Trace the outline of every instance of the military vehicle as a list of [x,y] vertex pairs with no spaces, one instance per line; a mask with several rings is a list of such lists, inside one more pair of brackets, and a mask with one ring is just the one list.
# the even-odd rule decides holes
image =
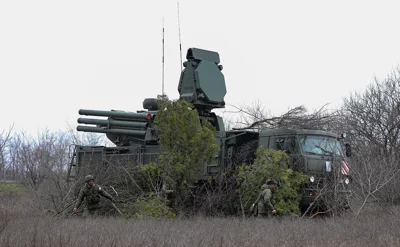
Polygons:
[[315,199],[323,194],[331,200],[337,203],[336,207],[340,206],[343,209],[347,209],[351,194],[350,186],[351,180],[350,169],[349,164],[346,158],[351,156],[351,149],[350,145],[344,142],[345,134],[338,136],[331,132],[319,130],[301,129],[287,129],[283,128],[277,129],[260,130],[258,145],[266,148],[278,150],[284,150],[292,158],[291,168],[309,175],[309,183],[305,189],[300,206],[303,213]]
[[[257,147],[262,146],[273,149],[286,150],[292,159],[292,168],[310,175],[310,183],[305,192],[302,203],[303,207],[307,207],[315,198],[322,180],[326,180],[326,173],[339,175],[335,177],[335,194],[350,191],[347,187],[350,182],[348,166],[345,160],[345,149],[349,157],[349,146],[344,146],[341,138],[334,134],[326,131],[316,130],[267,129],[256,132],[249,130],[240,131],[226,130],[222,118],[211,110],[225,107],[226,86],[219,55],[215,52],[196,48],[189,48],[187,53],[178,85],[179,99],[192,103],[198,112],[200,120],[208,120],[215,128],[215,142],[221,148],[212,161],[205,165],[199,175],[199,179],[209,179],[214,177],[224,170],[233,168],[244,163],[250,164],[254,158]],[[83,109],[79,110],[80,115],[101,117],[105,119],[85,118],[78,118],[78,124],[84,124],[77,127],[77,131],[100,133],[104,133],[115,146],[75,146],[74,157],[68,173],[70,179],[78,175],[81,167],[102,164],[104,160],[123,159],[140,164],[145,164],[156,160],[161,151],[156,130],[153,123],[158,111],[157,98],[148,98],[143,101],[143,110],[132,112],[113,110],[108,111]]]

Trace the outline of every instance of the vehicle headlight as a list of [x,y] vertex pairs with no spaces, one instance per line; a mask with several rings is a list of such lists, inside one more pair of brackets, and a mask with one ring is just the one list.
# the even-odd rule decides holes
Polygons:
[[311,176],[309,179],[312,184],[315,180],[314,176]]
[[349,178],[345,178],[344,181],[345,184],[349,184],[350,183],[350,179]]

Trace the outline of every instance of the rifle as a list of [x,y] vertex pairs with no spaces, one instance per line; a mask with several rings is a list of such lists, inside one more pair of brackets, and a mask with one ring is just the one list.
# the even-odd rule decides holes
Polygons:
[[[250,207],[250,213],[253,213],[253,211],[257,206],[262,197],[262,191],[261,191],[258,196],[256,200]],[[256,211],[254,211],[254,214],[256,214]]]

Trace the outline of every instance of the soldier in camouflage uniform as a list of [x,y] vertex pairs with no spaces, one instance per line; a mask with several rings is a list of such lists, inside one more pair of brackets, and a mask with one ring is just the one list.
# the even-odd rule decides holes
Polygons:
[[261,218],[261,217],[268,218],[276,214],[276,211],[273,205],[274,204],[273,195],[275,187],[277,183],[276,181],[272,179],[268,179],[265,184],[261,187],[261,192],[259,201],[257,206],[258,208],[258,212],[257,216]]
[[98,215],[98,209],[100,209],[100,196],[102,196],[114,202],[114,200],[111,195],[110,195],[105,191],[98,185],[94,183],[94,177],[91,175],[86,175],[85,180],[86,184],[81,188],[78,197],[78,199],[73,210],[74,213],[76,213],[84,198],[86,199],[86,207],[85,207],[83,216],[85,217]]

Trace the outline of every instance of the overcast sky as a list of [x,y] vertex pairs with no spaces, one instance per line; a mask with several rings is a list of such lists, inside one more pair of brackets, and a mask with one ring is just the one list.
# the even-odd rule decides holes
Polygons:
[[[141,110],[143,99],[161,94],[162,68],[162,29],[164,17],[165,37],[165,92],[171,99],[179,98],[177,89],[180,73],[180,64],[177,1],[163,0],[155,1],[41,1],[13,1],[0,1],[0,57],[1,109],[0,132],[15,123],[15,131],[24,130],[35,133],[46,128],[53,130],[65,130],[70,125],[75,127],[79,109],[118,110],[132,111]],[[227,86],[226,103],[231,105],[250,104],[258,100],[274,113],[278,114],[298,105],[304,105],[312,111],[330,102],[330,109],[339,106],[343,98],[356,91],[363,91],[375,78],[384,79],[400,62],[399,5],[398,1],[239,1],[198,1],[180,0],[179,4],[182,53],[184,58],[188,48],[193,47],[215,51],[219,53]]]

